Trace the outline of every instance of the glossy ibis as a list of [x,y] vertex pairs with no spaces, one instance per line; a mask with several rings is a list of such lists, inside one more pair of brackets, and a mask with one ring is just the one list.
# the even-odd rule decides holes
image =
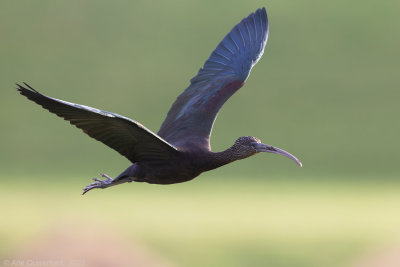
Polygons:
[[234,27],[219,44],[191,82],[188,88],[176,99],[168,113],[157,135],[141,124],[133,120],[114,113],[45,96],[34,89],[26,83],[22,86],[17,84],[20,93],[49,111],[67,120],[85,133],[115,150],[134,163],[114,179],[102,173],[103,180],[94,177],[94,182],[83,188],[83,194],[94,188],[105,188],[127,182],[145,182],[153,184],[171,184],[189,181],[203,172],[217,168],[234,161],[246,158],[260,152],[267,152],[285,156],[295,161],[298,165],[302,166],[298,159],[284,150],[262,143],[257,138],[249,136],[239,137],[231,147],[221,152],[211,152],[210,137],[213,124],[218,112],[222,106],[244,83],[249,75],[251,69],[262,56],[268,35],[268,21],[266,11],[262,8],[249,15]]

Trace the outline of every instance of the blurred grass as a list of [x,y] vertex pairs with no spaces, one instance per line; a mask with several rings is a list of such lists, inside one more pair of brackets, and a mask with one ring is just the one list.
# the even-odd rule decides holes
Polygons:
[[[34,182],[20,183],[10,182],[0,189],[0,201],[7,204],[1,206],[2,221],[0,231],[2,243],[11,251],[55,225],[73,220],[87,230],[87,223],[103,224],[131,240],[140,240],[160,255],[179,266],[349,266],[372,250],[399,241],[400,237],[398,208],[400,203],[398,184],[368,181],[361,184],[353,182],[348,183],[336,182],[334,178],[317,183],[307,177],[298,181],[249,181],[245,183],[219,176],[216,180],[201,181],[172,186],[152,186],[136,183],[92,192],[84,197],[79,195],[82,183],[62,181],[57,184]],[[6,255],[4,250],[0,257]]]

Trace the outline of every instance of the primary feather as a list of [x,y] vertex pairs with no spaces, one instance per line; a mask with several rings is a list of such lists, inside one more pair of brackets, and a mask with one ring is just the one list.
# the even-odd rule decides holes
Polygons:
[[173,104],[169,112],[158,133],[163,138],[167,141],[180,147],[184,147],[194,143],[210,150],[210,138],[212,127],[218,112],[222,106],[238,89],[242,87],[248,76],[252,68],[263,54],[268,35],[268,18],[264,7],[251,14],[232,29],[219,44],[213,52],[195,77],[191,79],[191,84],[176,100]]
[[139,123],[133,120],[114,113],[49,97],[42,94],[25,83],[25,87],[17,84],[20,94],[35,102],[51,112],[63,118],[82,130],[91,137],[105,144],[130,160],[132,163],[140,161],[161,161],[159,160],[167,161],[173,153],[177,152],[176,148],[149,130]]

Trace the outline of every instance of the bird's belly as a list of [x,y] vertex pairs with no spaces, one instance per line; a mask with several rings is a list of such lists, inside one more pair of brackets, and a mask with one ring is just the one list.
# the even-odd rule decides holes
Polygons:
[[173,166],[169,165],[161,166],[143,166],[142,164],[141,168],[144,172],[144,176],[139,181],[146,182],[152,184],[163,184],[163,185],[179,183],[189,181],[198,176],[201,173],[188,166],[182,167],[184,166]]

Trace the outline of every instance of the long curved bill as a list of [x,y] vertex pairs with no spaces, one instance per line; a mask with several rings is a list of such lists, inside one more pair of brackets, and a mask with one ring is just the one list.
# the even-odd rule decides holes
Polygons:
[[294,156],[288,152],[283,150],[266,144],[260,143],[256,143],[255,145],[257,153],[258,152],[265,152],[277,154],[287,157],[294,161],[298,165],[301,167],[302,167],[302,163]]

